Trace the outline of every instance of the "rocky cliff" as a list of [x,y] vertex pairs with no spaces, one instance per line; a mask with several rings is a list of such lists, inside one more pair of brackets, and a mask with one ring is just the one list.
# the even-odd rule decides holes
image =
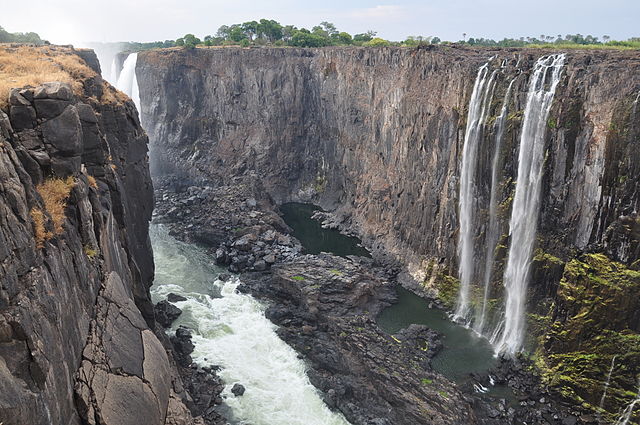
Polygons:
[[[4,56],[21,62],[27,80],[33,78],[36,84],[12,90],[5,111],[0,110],[0,420],[5,425],[28,424],[166,424],[188,423],[192,420],[177,394],[184,394],[170,356],[154,333],[155,325],[149,290],[155,272],[147,228],[153,206],[152,186],[148,169],[147,140],[132,101],[102,81],[97,60],[92,51],[50,47],[38,49],[16,46],[1,46]],[[57,66],[68,81],[39,84],[37,79],[48,77],[36,73],[43,59]]]
[[[475,49],[444,47],[436,48],[217,49],[167,50],[140,53],[137,71],[142,103],[142,121],[150,136],[153,173],[172,173],[209,182],[230,184],[235,176],[255,174],[276,202],[309,201],[333,211],[336,225],[361,235],[379,261],[399,263],[407,269],[407,285],[417,291],[439,296],[451,305],[456,297],[459,171],[469,100],[478,68],[486,62],[497,74],[476,174],[478,205],[475,244],[483,244],[491,180],[491,156],[497,119],[509,84],[513,81],[503,142],[499,154],[498,224],[500,235],[492,268],[492,306],[501,304],[504,261],[509,245],[509,219],[517,172],[518,144],[529,79],[536,59],[554,52],[537,49]],[[637,306],[598,299],[604,277],[619,272],[612,290],[620,300],[632,296],[638,285],[640,156],[635,155],[640,137],[640,53],[633,51],[569,51],[547,125],[540,220],[529,297],[529,349],[538,349],[538,367],[566,398],[595,406],[615,348],[606,344],[584,345],[585,337],[604,340],[608,334],[625,341],[624,370],[615,388],[620,399],[605,408],[612,412],[631,400],[628,392],[636,391],[638,340]],[[604,323],[601,308],[613,315],[619,310],[623,320]],[[578,371],[570,362],[588,354],[586,365]],[[604,260],[595,262],[581,255],[598,251]],[[582,275],[574,271],[576,262],[584,266]],[[570,291],[582,284],[578,297]],[[494,324],[500,312],[492,311]]]

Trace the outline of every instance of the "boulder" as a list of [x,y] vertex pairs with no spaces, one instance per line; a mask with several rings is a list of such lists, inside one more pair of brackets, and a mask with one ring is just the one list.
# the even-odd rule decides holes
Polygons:
[[235,383],[232,388],[231,391],[236,397],[241,396],[245,393],[245,387],[242,385],[238,383]]

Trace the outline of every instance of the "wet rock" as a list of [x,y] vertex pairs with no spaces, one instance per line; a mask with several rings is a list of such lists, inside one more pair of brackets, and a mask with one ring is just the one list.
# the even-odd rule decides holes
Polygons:
[[182,314],[182,310],[167,301],[160,301],[155,305],[154,309],[156,320],[162,327],[166,328],[170,327],[173,322]]
[[235,383],[232,388],[231,391],[236,397],[241,396],[245,393],[245,387],[242,385],[238,383]]
[[170,302],[176,302],[185,301],[188,299],[180,295],[172,293],[169,293],[167,296],[167,300]]

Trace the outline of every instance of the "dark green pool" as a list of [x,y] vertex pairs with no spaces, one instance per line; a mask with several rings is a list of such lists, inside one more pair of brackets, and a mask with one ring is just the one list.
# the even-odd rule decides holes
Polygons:
[[421,324],[439,332],[443,335],[443,349],[432,361],[433,368],[448,378],[456,382],[464,382],[471,372],[484,373],[495,364],[492,347],[486,339],[478,336],[470,330],[452,322],[442,310],[434,308],[429,308],[428,304],[424,299],[401,287],[397,287],[398,303],[386,309],[378,316],[377,321],[380,327],[387,332],[394,333],[413,324]]
[[[435,370],[458,384],[466,384],[471,373],[485,374],[496,363],[492,347],[486,339],[478,336],[470,330],[451,321],[444,311],[430,307],[428,302],[402,287],[397,287],[398,302],[384,310],[377,318],[378,325],[387,333],[394,333],[413,324],[422,324],[442,334],[443,349],[432,361],[432,365]],[[299,239],[307,253],[329,252],[341,256],[353,255],[370,256],[357,238],[346,236],[337,231],[322,228],[319,222],[310,217],[319,208],[313,205],[297,203],[289,203],[281,206],[285,222],[293,229],[295,237]],[[489,389],[487,396],[510,399],[514,398],[508,387],[494,386]]]
[[370,257],[369,252],[360,245],[360,241],[356,238],[347,236],[334,229],[326,229],[322,227],[320,222],[311,218],[314,212],[321,209],[315,205],[298,203],[288,203],[280,206],[285,221],[293,230],[293,235],[302,243],[306,253],[313,254],[317,254],[321,252],[327,252],[344,257],[348,255],[353,255]]

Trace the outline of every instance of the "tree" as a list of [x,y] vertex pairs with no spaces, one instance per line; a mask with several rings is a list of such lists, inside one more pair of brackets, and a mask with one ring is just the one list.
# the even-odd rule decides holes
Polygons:
[[350,45],[353,43],[353,39],[351,35],[349,33],[345,32],[341,32],[337,34],[336,39],[337,43],[343,45]]
[[292,25],[288,25],[283,27],[282,31],[283,35],[283,39],[285,42],[289,42],[296,31],[298,31],[297,27],[296,27]]
[[222,25],[218,30],[216,34],[216,36],[226,40],[229,39],[229,36],[231,28],[230,27],[226,25]]
[[371,41],[377,34],[377,32],[369,30],[366,33],[356,34],[353,37],[353,41],[356,42],[361,42],[359,43]]
[[441,39],[440,38],[436,36],[431,39],[431,44],[437,44],[441,43]]
[[282,39],[283,35],[283,29],[281,24],[274,20],[261,19],[258,25],[257,30],[258,36],[261,38],[266,38],[270,42]]
[[194,34],[187,34],[182,38],[183,42],[183,46],[188,49],[192,49],[196,47],[199,44],[201,44],[201,40],[193,35]]
[[334,24],[326,21],[324,21],[320,23],[321,28],[322,27],[329,37],[334,38],[338,35],[338,32]]
[[371,40],[364,43],[363,42],[363,46],[374,47],[380,47],[389,46],[390,42],[387,40],[381,39],[383,38],[376,37]]
[[302,47],[323,47],[327,45],[328,41],[327,39],[316,34],[313,34],[304,28],[294,33],[289,44],[293,46]]
[[259,26],[258,22],[254,21],[250,21],[242,24],[241,25],[242,30],[244,31],[250,41],[253,41],[254,36],[257,35],[258,31],[258,26]]
[[242,28],[240,24],[235,24],[228,28],[230,29],[229,30],[228,39],[235,42],[239,42],[243,40],[248,38],[246,34]]

